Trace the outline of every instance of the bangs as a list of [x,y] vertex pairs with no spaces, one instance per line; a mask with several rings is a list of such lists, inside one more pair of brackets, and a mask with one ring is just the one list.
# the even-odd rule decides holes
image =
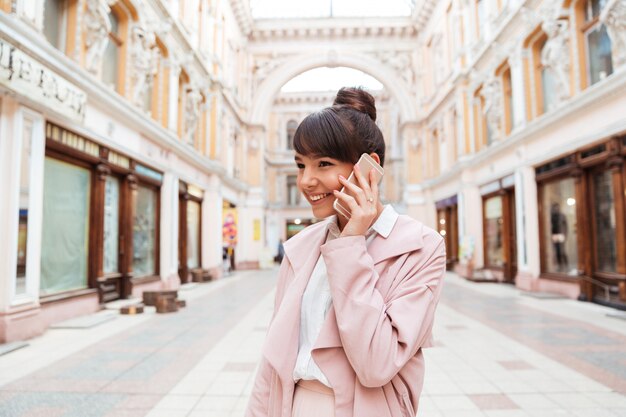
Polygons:
[[360,154],[353,144],[353,133],[349,127],[344,124],[339,116],[333,108],[327,108],[310,115],[305,118],[298,127],[294,135],[293,143],[295,151],[302,155],[310,157],[329,157],[343,162],[356,163]]

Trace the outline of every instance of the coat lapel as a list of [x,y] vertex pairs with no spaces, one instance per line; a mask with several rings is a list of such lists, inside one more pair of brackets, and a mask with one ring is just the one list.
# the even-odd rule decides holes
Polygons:
[[293,379],[293,371],[297,357],[299,342],[301,299],[320,254],[320,248],[326,237],[326,228],[323,221],[319,226],[315,227],[307,233],[301,232],[302,236],[298,235],[286,242],[284,246],[286,255],[292,266],[294,273],[293,280],[289,283],[279,308],[270,327],[263,350],[263,354],[276,370],[283,383]]

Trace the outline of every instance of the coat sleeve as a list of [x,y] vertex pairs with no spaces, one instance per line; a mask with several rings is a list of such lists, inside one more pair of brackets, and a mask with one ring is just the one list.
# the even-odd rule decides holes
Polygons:
[[362,385],[369,387],[380,387],[389,382],[430,338],[435,310],[440,295],[441,283],[445,270],[445,244],[436,231],[425,235],[425,244],[422,249],[408,255],[395,280],[400,282],[391,299],[385,301],[375,285],[378,279],[373,260],[367,252],[365,238],[361,236],[344,237],[328,242],[320,248],[326,264],[339,333],[345,353]]
[[[272,386],[275,382],[274,371],[268,361],[262,356],[260,360],[258,369],[253,388],[248,404],[245,417],[267,417],[269,414]],[[289,276],[293,273],[291,265],[287,257],[284,257],[280,267],[278,281],[275,295],[274,306],[272,321],[282,301]]]

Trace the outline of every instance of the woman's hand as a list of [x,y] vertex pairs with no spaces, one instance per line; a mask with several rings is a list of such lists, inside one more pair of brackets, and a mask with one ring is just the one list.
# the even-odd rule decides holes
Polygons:
[[[348,206],[351,212],[351,216],[341,233],[342,237],[348,236],[365,235],[367,231],[378,215],[378,203],[379,199],[378,186],[373,168],[369,173],[369,180],[367,180],[356,164],[353,170],[359,186],[349,182],[340,174],[339,181],[345,188],[344,192],[334,190],[334,196]],[[349,190],[352,195],[345,193]]]

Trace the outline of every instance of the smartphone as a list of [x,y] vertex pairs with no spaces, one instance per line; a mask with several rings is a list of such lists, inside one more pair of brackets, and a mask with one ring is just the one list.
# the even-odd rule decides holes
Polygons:
[[[369,173],[373,168],[375,171],[375,178],[378,184],[379,184],[384,174],[384,170],[368,153],[363,153],[355,165],[358,165],[361,172],[368,179]],[[333,202],[333,208],[340,214],[348,219],[351,217],[351,211],[344,203],[337,199]],[[348,182],[359,185],[353,171],[348,178]],[[342,187],[341,192],[345,192],[345,187]]]

